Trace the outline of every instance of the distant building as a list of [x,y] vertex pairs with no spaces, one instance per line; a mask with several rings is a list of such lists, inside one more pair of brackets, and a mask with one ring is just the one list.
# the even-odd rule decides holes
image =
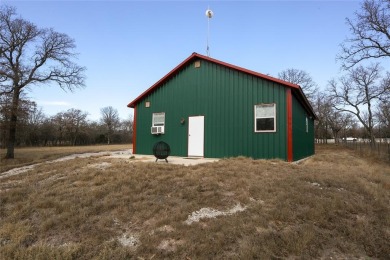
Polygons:
[[169,73],[127,105],[134,110],[133,152],[137,154],[152,154],[153,145],[160,140],[170,144],[172,156],[217,158],[245,156],[257,159],[262,158],[266,159],[279,158],[288,161],[295,161],[314,154],[314,121],[316,117],[310,104],[299,86],[288,82],[223,62],[197,53],[193,53]]

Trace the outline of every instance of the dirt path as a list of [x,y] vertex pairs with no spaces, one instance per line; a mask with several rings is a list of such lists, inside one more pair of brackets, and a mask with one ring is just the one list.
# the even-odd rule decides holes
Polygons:
[[47,161],[42,163],[38,163],[31,165],[21,167],[12,169],[8,171],[1,173],[0,174],[0,179],[1,179],[12,176],[21,174],[29,171],[38,166],[42,164],[49,164],[59,162],[76,159],[77,158],[81,158],[98,157],[103,156],[116,157],[120,156],[121,157],[125,157],[125,156],[129,157],[133,154],[131,150],[123,150],[121,151],[113,151],[115,152],[106,151],[93,153],[89,153],[75,154],[66,156],[53,160]]
[[[12,176],[21,174],[29,171],[38,166],[42,164],[48,164],[70,160],[78,158],[100,157],[109,158],[124,159],[128,159],[133,156],[134,162],[156,162],[156,158],[152,155],[132,155],[132,149],[125,149],[127,150],[115,151],[105,151],[101,152],[89,153],[75,154],[62,157],[57,159],[44,162],[16,168],[10,170],[5,172],[0,173],[0,179]],[[168,158],[169,164],[175,164],[187,166],[218,161],[220,159],[210,158],[188,158],[172,156]],[[160,160],[157,162],[165,164],[166,163],[164,160]]]

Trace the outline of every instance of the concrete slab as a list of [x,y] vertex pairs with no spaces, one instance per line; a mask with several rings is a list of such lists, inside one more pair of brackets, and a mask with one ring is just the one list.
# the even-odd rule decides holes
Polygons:
[[[128,150],[127,150],[115,152],[111,152],[108,156],[110,158],[128,159],[132,158],[131,160],[135,162],[151,162],[166,164],[166,160],[159,160],[156,162],[156,158],[152,155],[148,155],[132,154],[132,149]],[[184,157],[170,156],[166,159],[168,160],[168,164],[175,164],[187,166],[213,162],[219,161],[219,159],[215,158],[208,158],[188,157]]]

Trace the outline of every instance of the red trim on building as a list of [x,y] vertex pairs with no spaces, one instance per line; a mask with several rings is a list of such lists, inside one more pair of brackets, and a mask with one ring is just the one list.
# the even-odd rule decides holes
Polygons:
[[177,73],[183,67],[189,62],[195,59],[200,59],[204,60],[227,67],[231,69],[239,71],[250,75],[268,80],[274,82],[279,83],[285,86],[295,89],[300,90],[300,86],[289,82],[285,81],[263,74],[253,71],[237,66],[224,62],[202,55],[194,53],[186,59],[172,70],[168,74],[158,81],[148,89],[126,106],[134,108],[137,103],[152,92],[159,87]]
[[133,145],[133,152],[131,153],[136,154],[136,130],[137,114],[137,109],[138,108],[134,107],[134,114],[133,129],[133,141],[132,139]]
[[263,74],[253,71],[237,66],[224,62],[205,56],[195,53],[195,55],[199,58],[224,66],[229,68],[243,72],[251,75],[265,79],[278,83],[288,86],[292,88],[296,88],[298,89],[300,88],[299,85],[294,84],[283,80],[279,79]]
[[293,144],[292,125],[292,95],[291,90],[292,89],[288,88],[286,90],[286,97],[287,117],[287,160],[288,162],[292,162],[293,160]]

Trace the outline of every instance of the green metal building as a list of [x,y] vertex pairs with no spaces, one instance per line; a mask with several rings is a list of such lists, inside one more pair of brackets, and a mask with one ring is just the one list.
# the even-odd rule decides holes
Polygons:
[[174,69],[130,103],[128,107],[134,108],[133,154],[152,154],[152,148],[156,142],[163,141],[169,144],[172,156],[218,158],[241,156],[269,159],[278,158],[288,161],[295,161],[314,154],[314,121],[316,117],[310,104],[299,86],[294,84],[220,61],[197,53],[193,53]]

